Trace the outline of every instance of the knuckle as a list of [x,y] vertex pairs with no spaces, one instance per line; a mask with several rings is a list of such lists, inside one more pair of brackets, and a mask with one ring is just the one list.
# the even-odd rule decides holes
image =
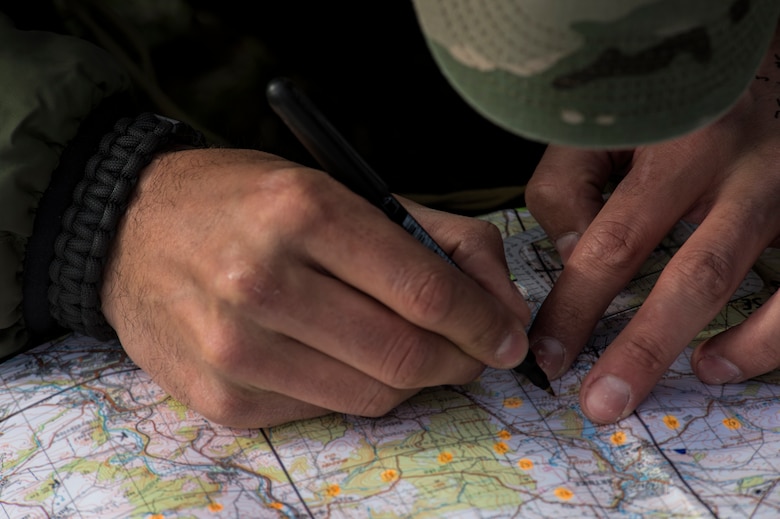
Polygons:
[[[637,251],[642,249],[646,241],[645,237],[635,227],[619,221],[604,221],[597,224],[593,224],[588,231],[588,240],[581,240],[580,246],[587,263],[601,266],[609,271],[622,271],[632,267],[637,260]],[[593,263],[592,259],[599,259]]]
[[224,426],[245,428],[258,426],[258,424],[278,424],[280,414],[272,409],[267,409],[250,399],[241,390],[214,382],[208,395],[203,397],[200,406],[192,405],[192,407],[209,420]]
[[380,417],[385,415],[391,411],[407,398],[410,394],[389,387],[377,382],[371,387],[364,390],[358,397],[359,400],[354,403],[355,411],[356,415],[368,417]]
[[[249,196],[250,200],[243,204],[251,213],[247,217],[257,220],[257,207],[264,208],[263,217],[272,220],[269,224],[278,229],[283,229],[285,233],[301,233],[310,230],[312,222],[321,222],[328,219],[335,212],[331,207],[329,192],[330,180],[324,173],[301,167],[286,167],[274,172],[269,178],[260,178]],[[290,207],[296,208],[291,212]]]
[[204,364],[210,367],[212,372],[225,374],[242,372],[246,363],[244,341],[236,323],[228,319],[221,319],[219,323],[211,326],[207,331],[199,351]]
[[[238,422],[248,409],[244,399],[236,391],[222,383],[219,378],[205,375],[201,373],[193,373],[189,383],[182,380],[171,386],[169,378],[159,381],[169,395],[182,405],[192,409],[211,421],[223,425],[230,425]],[[192,384],[192,380],[197,380],[197,384]]]
[[313,170],[300,167],[291,166],[281,168],[268,178],[262,179],[258,179],[258,186],[257,193],[263,195],[270,195],[267,202],[273,202],[275,199],[281,203],[286,203],[286,200],[291,198],[296,199],[303,197],[307,199],[312,198],[316,198],[315,194],[316,190],[315,186],[317,177]]
[[525,197],[529,211],[535,212],[554,204],[557,200],[561,198],[561,192],[562,186],[555,182],[548,180],[548,176],[534,175],[528,181],[525,191]]
[[[285,220],[289,219],[297,225],[302,226],[304,231],[314,223],[325,222],[333,219],[340,210],[342,200],[334,194],[334,188],[338,187],[337,182],[324,173],[310,169],[294,168],[285,180],[288,186],[288,196],[282,202],[285,206],[279,214],[283,214]],[[294,206],[296,211],[290,211],[290,205]]]
[[503,240],[499,229],[493,224],[489,222],[480,220],[474,220],[473,224],[466,230],[461,233],[462,241],[459,248],[463,250],[465,256],[486,250],[491,251],[500,251],[503,255]]
[[649,334],[636,335],[636,333],[629,341],[621,346],[623,355],[631,360],[632,365],[637,367],[641,372],[656,376],[664,372],[668,367],[667,359],[663,349],[659,345],[662,343],[657,338]]
[[282,292],[282,281],[267,267],[259,266],[248,258],[236,257],[223,262],[222,266],[218,267],[212,277],[213,291],[221,301],[225,301],[232,305],[241,307],[250,306],[266,313],[273,313],[279,306],[279,299]]
[[471,229],[469,237],[473,237],[475,241],[481,240],[487,243],[495,241],[501,241],[501,234],[498,228],[493,224],[487,221],[474,219],[469,221],[471,224]]
[[433,350],[427,347],[426,340],[423,335],[419,332],[397,333],[393,339],[393,343],[388,346],[386,355],[381,364],[380,381],[394,388],[411,388],[424,386],[425,368],[429,361],[429,353]]
[[396,293],[400,295],[401,303],[415,320],[419,322],[435,324],[442,322],[450,313],[454,304],[455,286],[451,273],[445,268],[418,270],[399,277]]
[[[546,317],[544,322],[545,328],[543,335],[550,335],[555,336],[555,332],[549,329],[550,325],[559,326],[559,323],[579,323],[585,326],[595,326],[595,321],[604,313],[594,305],[583,305],[580,299],[578,299],[556,301],[555,305],[548,305]],[[594,316],[597,311],[599,315]]]
[[671,263],[666,267],[673,279],[678,280],[684,288],[684,291],[690,294],[689,299],[697,301],[701,305],[708,307],[717,303],[721,303],[730,296],[734,288],[732,277],[734,262],[732,258],[727,255],[713,251],[705,250],[688,251],[676,261]]

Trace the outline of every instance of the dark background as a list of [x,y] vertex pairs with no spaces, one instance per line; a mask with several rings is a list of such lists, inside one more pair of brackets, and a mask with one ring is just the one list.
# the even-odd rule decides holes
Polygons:
[[[518,187],[526,183],[544,147],[521,139],[483,119],[459,97],[436,67],[418,26],[411,1],[390,0],[333,2],[292,0],[248,2],[229,0],[104,1],[64,0],[56,9],[50,1],[9,2],[5,8],[20,26],[68,32],[106,46],[107,39],[118,46],[150,88],[140,89],[143,101],[159,113],[181,118],[207,131],[218,144],[263,149],[312,166],[317,166],[266,104],[264,87],[275,75],[293,78],[333,123],[396,192],[458,213],[485,212],[497,205],[522,205]],[[466,195],[483,200],[469,209],[447,201],[446,193],[477,190]],[[497,187],[506,196],[485,196],[484,191],[495,192]]]

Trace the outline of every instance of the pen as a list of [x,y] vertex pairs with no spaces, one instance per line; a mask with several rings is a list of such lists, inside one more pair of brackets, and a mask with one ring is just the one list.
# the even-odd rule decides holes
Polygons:
[[[348,188],[382,210],[390,219],[400,225],[416,239],[447,262],[457,268],[456,264],[392,194],[386,184],[378,175],[349,144],[316,107],[288,78],[275,78],[268,83],[266,94],[270,105],[297,138],[325,170],[329,174]],[[531,382],[549,393],[554,394],[545,373],[538,365],[533,354],[529,349],[527,356],[514,370],[526,376]]]

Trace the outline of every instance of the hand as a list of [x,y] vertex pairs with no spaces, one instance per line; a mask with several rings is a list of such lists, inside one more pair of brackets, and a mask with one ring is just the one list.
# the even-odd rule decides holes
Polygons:
[[[777,37],[754,81],[733,109],[722,119],[697,132],[672,141],[622,152],[598,152],[550,147],[527,187],[527,207],[554,240],[565,262],[564,271],[539,312],[528,336],[541,366],[552,377],[559,377],[576,357],[609,303],[633,276],[655,246],[680,219],[701,224],[670,262],[638,313],[601,356],[583,382],[580,399],[583,412],[595,422],[611,423],[633,412],[680,353],[721,310],[765,247],[780,244],[780,168],[780,119],[776,118],[780,100],[780,76],[775,57],[780,50],[780,41]],[[706,383],[718,384],[742,381],[780,366],[780,300],[775,296],[741,325],[726,331],[699,346],[691,358],[695,374]],[[606,204],[600,196],[609,176],[621,173],[622,178]]]
[[170,394],[215,422],[238,427],[270,426],[335,411],[368,416],[382,415],[425,386],[466,383],[479,375],[485,365],[508,368],[521,362],[528,349],[524,330],[530,316],[527,306],[509,279],[498,230],[486,222],[415,208],[419,218],[465,272],[452,267],[423,246],[374,207],[322,173],[254,150],[186,150],[160,156],[143,171],[134,197],[122,221],[105,272],[101,296],[104,312],[131,358]]

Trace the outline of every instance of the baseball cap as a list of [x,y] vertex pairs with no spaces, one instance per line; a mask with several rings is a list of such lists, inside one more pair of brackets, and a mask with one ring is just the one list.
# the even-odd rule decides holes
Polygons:
[[756,70],[768,48],[780,16],[780,0],[413,0],[417,17],[434,58],[453,87],[482,115],[504,128],[531,140],[584,147],[603,148],[630,147],[677,137],[712,122],[728,110],[755,77]]

